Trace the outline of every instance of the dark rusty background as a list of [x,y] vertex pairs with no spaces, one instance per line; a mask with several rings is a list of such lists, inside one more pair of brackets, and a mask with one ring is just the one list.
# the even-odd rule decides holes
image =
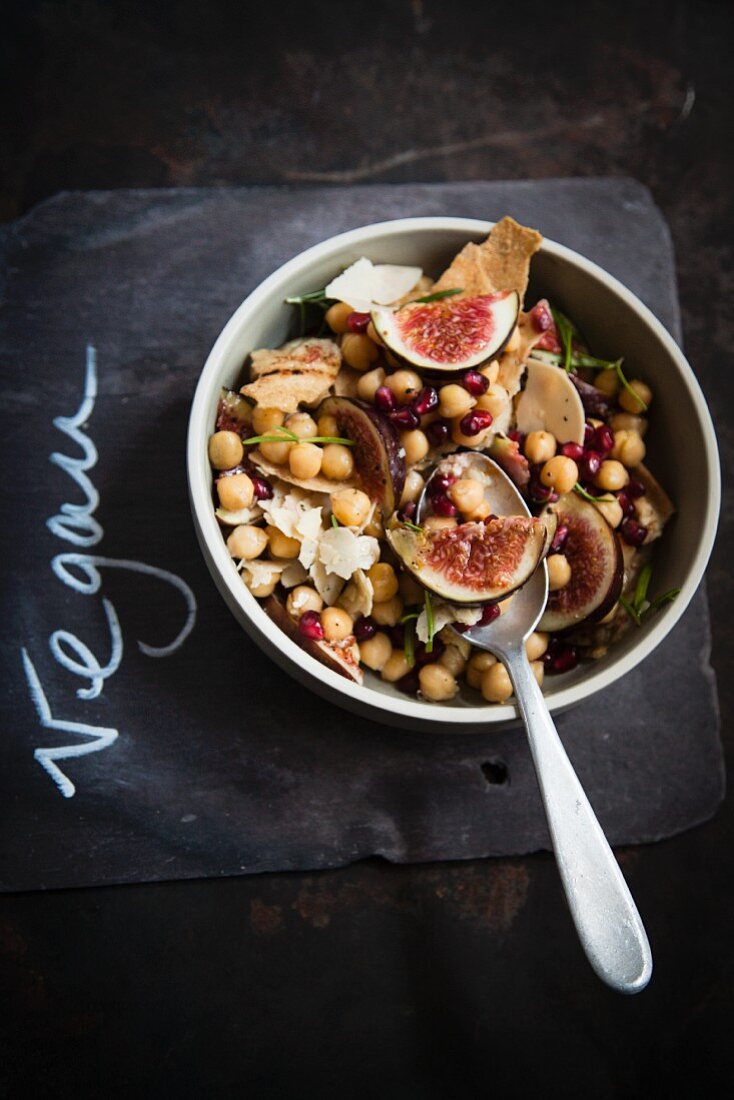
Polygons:
[[[334,872],[4,898],[0,915],[2,985],[10,1015],[0,1052],[1,1095],[46,1097],[72,1081],[78,1096],[148,1095],[215,1096],[568,1096],[621,1097],[726,1095],[734,1082],[729,1051],[734,961],[731,925],[733,815],[727,804],[712,822],[673,840],[619,853],[633,891],[653,933],[656,974],[646,994],[628,1001],[605,991],[587,969],[567,918],[551,857],[425,867],[390,867],[375,861]],[[58,189],[295,181],[352,182],[619,174],[646,182],[671,225],[677,256],[684,339],[716,418],[725,475],[732,463],[732,273],[731,7],[723,2],[483,4],[421,2],[260,4],[30,2],[3,12],[2,213],[7,220]],[[709,574],[725,748],[731,754],[732,680],[731,502],[728,496]]]

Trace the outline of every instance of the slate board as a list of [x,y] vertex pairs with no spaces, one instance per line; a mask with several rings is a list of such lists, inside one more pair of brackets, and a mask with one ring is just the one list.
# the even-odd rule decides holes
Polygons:
[[[249,290],[284,260],[324,237],[359,224],[410,214],[451,214],[494,219],[507,211],[599,262],[629,285],[679,338],[680,330],[669,233],[647,190],[627,179],[385,186],[307,190],[267,188],[65,194],[48,201],[3,231],[4,305],[2,313],[3,449],[3,584],[2,889],[18,890],[338,866],[376,853],[394,861],[450,860],[532,852],[550,843],[523,733],[448,736],[407,733],[348,715],[285,678],[237,627],[206,572],[193,535],[185,486],[184,441],[190,398],[203,361],[223,323]],[[655,841],[709,818],[723,795],[723,772],[706,598],[701,590],[673,634],[623,685],[557,720],[562,736],[611,842]],[[51,423],[80,409],[88,343],[96,346],[99,393],[77,444]],[[147,656],[137,645],[167,646],[186,622],[185,591],[140,570],[140,563],[177,574],[196,600],[195,626],[186,641],[168,657]],[[49,648],[52,634],[69,659],[119,667],[95,683],[61,667]],[[99,493],[98,528],[59,522],[62,502],[89,504],[85,491]],[[98,749],[82,757],[39,762],[34,752],[79,744]],[[88,485],[79,469],[49,464],[51,451],[87,460]],[[56,556],[67,552],[103,557],[95,572]],[[507,767],[507,782],[489,783],[481,766],[499,760]],[[121,653],[111,653],[110,616],[119,617]],[[65,793],[49,774],[55,764],[67,779]],[[52,559],[70,570],[65,584],[52,570]],[[97,543],[77,547],[65,539],[77,535]]]

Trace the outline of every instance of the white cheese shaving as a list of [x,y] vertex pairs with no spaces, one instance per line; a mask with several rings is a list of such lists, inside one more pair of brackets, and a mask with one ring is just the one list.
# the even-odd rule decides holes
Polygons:
[[272,500],[261,502],[262,511],[266,514],[268,522],[288,537],[297,539],[302,543],[298,558],[303,567],[308,569],[316,559],[319,541],[324,528],[322,516],[324,496],[320,494],[309,493],[296,487],[287,487],[275,486]]
[[310,566],[309,574],[317,591],[328,607],[336,603],[340,596],[345,584],[344,579],[333,573],[327,572],[326,568],[320,561],[316,561]]
[[584,444],[585,413],[581,399],[567,373],[562,367],[531,359],[527,363],[527,379],[525,388],[517,401],[516,410],[516,423],[519,430],[526,434],[539,429],[553,433],[559,443],[572,442]]
[[361,570],[356,570],[350,582],[343,591],[338,600],[338,605],[345,610],[354,621],[360,616],[369,616],[372,612],[374,600],[374,588],[368,576]]
[[325,289],[326,297],[347,303],[354,310],[361,312],[370,312],[375,305],[387,305],[397,301],[411,290],[421,277],[422,272],[421,268],[387,264],[375,265],[363,256],[328,284]]
[[[470,626],[478,622],[482,614],[482,610],[478,608],[467,608],[449,604],[433,596],[432,601],[434,636],[440,632],[443,628],[451,623],[456,622]],[[429,638],[427,615],[424,608],[416,622],[416,633],[419,640],[425,643]]]
[[215,510],[216,517],[229,526],[247,525],[253,523],[262,516],[262,511],[258,504],[253,506],[234,511],[225,509],[220,507]]
[[322,535],[318,545],[318,559],[325,567],[327,572],[335,574],[348,581],[358,569],[367,570],[380,558],[380,547],[377,539],[369,536],[357,535],[347,527],[330,528]]
[[239,562],[238,569],[242,571],[245,582],[250,588],[268,584],[274,579],[278,579],[286,567],[287,563],[279,561],[256,559],[254,560],[243,560]]

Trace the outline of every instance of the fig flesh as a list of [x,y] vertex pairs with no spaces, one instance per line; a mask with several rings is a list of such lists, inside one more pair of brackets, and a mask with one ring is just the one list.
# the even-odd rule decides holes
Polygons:
[[220,393],[220,397],[217,408],[216,429],[233,431],[240,435],[249,434],[252,420],[252,407],[238,392],[223,388]]
[[339,434],[352,440],[354,444],[352,451],[356,469],[365,492],[381,505],[384,515],[389,516],[397,506],[403,490],[406,473],[405,460],[402,454],[398,433],[388,417],[373,406],[355,399],[331,396],[319,407],[318,416],[335,416]]
[[498,517],[494,515],[484,522],[467,522],[454,528],[425,531],[399,526],[386,533],[389,542],[404,566],[427,589],[453,604],[477,606],[502,600],[529,580],[539,565],[555,528],[555,520],[514,515]]
[[523,489],[530,482],[530,469],[528,460],[522,453],[518,442],[507,437],[498,435],[493,440],[488,452],[489,456],[497,463],[519,489]]
[[617,602],[622,590],[624,571],[622,552],[619,541],[613,529],[595,506],[573,492],[563,496],[556,504],[549,506],[544,514],[555,514],[559,526],[566,527],[568,532],[563,547],[563,552],[571,567],[571,579],[565,587],[550,593],[538,630],[556,633],[571,629],[583,622],[593,623],[602,619]]
[[377,309],[372,311],[372,321],[381,339],[394,354],[415,367],[437,373],[454,373],[483,363],[499,355],[516,327],[521,301],[515,290],[472,297],[447,297],[433,302],[409,304],[396,311]]
[[318,661],[335,672],[359,684],[363,683],[363,675],[359,661],[359,650],[355,638],[351,636],[340,643],[308,638],[301,633],[297,622],[291,617],[286,608],[276,596],[269,596],[263,605],[267,614],[287,635]]

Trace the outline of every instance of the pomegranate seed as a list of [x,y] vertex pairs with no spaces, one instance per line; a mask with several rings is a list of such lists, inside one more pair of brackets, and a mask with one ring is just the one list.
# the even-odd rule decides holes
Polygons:
[[471,437],[479,434],[490,427],[493,421],[492,415],[486,410],[477,410],[475,409],[463,417],[460,422],[460,431],[466,436]]
[[466,633],[470,629],[469,625],[457,622],[451,624],[454,630],[461,634]]
[[645,485],[639,478],[631,478],[625,488],[625,491],[628,497],[635,499],[645,494]]
[[438,406],[439,398],[436,389],[430,386],[426,386],[421,389],[418,395],[411,404],[411,407],[418,416],[422,416],[431,412]]
[[595,430],[594,426],[586,422],[584,430],[584,447],[588,448],[592,447]]
[[443,420],[439,420],[432,423],[426,427],[425,431],[430,443],[435,446],[441,446],[446,443],[449,437],[449,426],[447,422]]
[[622,509],[623,515],[626,517],[633,515],[635,510],[633,501],[630,499],[629,494],[625,491],[620,491],[617,495],[617,499]]
[[414,501],[409,501],[398,510],[398,518],[403,521],[413,521],[417,511],[417,503]]
[[395,426],[401,430],[413,430],[419,427],[420,419],[418,415],[414,412],[412,408],[406,406],[391,413],[390,418]]
[[554,324],[552,315],[546,301],[541,299],[530,311],[530,319],[535,331],[542,333],[552,328]]
[[415,648],[415,659],[416,667],[419,668],[426,664],[437,661],[441,656],[445,650],[445,643],[439,637],[434,637],[433,642],[432,652],[428,653],[426,650],[426,644],[422,642],[418,642]]
[[507,437],[512,441],[518,444],[519,448],[523,448],[526,436],[526,434],[520,431],[516,430],[512,430],[507,433]]
[[301,617],[298,623],[299,632],[307,638],[315,640],[323,640],[325,635],[321,620],[320,615],[317,611],[307,610]]
[[361,616],[354,622],[354,635],[358,641],[364,641],[373,637],[377,631],[377,626],[373,619],[367,616]]
[[621,533],[624,540],[630,545],[637,548],[643,544],[648,533],[647,528],[632,518],[626,518],[621,525]]
[[251,476],[254,492],[255,500],[268,500],[273,498],[273,489],[270,483],[264,478],[257,476]]
[[432,503],[434,513],[439,516],[448,517],[456,516],[457,512],[457,508],[446,495],[440,494],[434,497]]
[[482,396],[487,390],[489,386],[489,380],[477,370],[470,369],[466,371],[462,379],[462,383],[464,387],[472,396],[477,397]]
[[593,481],[600,469],[602,459],[598,453],[592,450],[588,450],[584,455],[579,466],[579,471],[582,481]]
[[399,648],[403,648],[405,643],[405,624],[396,624],[396,625],[387,629],[387,633],[394,647]]
[[371,318],[370,314],[356,311],[354,311],[347,316],[347,327],[350,332],[362,334],[366,332]]
[[584,450],[582,446],[573,442],[567,442],[562,445],[560,449],[561,455],[570,458],[577,463],[583,458]]
[[557,553],[561,551],[565,545],[569,532],[569,528],[565,525],[559,525],[557,529],[551,544],[551,551]]
[[550,502],[553,492],[551,487],[543,485],[539,480],[537,474],[532,476],[528,488],[528,494],[531,501],[537,504],[546,504]]
[[576,667],[579,659],[577,649],[573,646],[566,643],[560,643],[554,650],[546,663],[546,670],[552,673],[560,673],[568,671]]
[[477,625],[482,626],[488,625],[500,616],[501,613],[498,604],[492,604],[485,608]]
[[450,487],[456,480],[454,475],[447,474],[441,475],[438,474],[430,479],[428,490],[430,496],[433,497],[440,495],[445,495]]
[[414,696],[417,695],[420,685],[418,670],[413,668],[396,682],[396,687],[403,693]]
[[606,425],[601,425],[595,429],[593,440],[593,449],[603,455],[608,454],[612,449],[614,445],[614,435],[611,429]]
[[397,400],[392,390],[386,386],[381,386],[375,391],[374,401],[375,405],[383,412],[390,413],[394,411],[397,405]]

